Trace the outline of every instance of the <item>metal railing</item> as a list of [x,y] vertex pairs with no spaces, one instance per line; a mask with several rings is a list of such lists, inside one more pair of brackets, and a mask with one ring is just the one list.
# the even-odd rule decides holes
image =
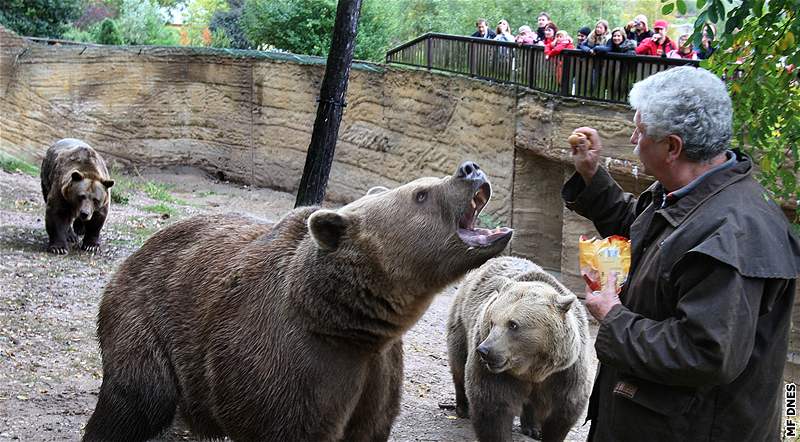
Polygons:
[[688,65],[698,66],[699,62],[691,60],[611,53],[605,54],[597,53],[593,55],[579,50],[564,50],[557,56],[546,58],[543,46],[535,46],[453,35],[428,33],[387,52],[386,62],[456,73],[499,82],[516,84],[556,95],[608,102],[627,103],[629,90],[634,83],[656,73],[675,66]]

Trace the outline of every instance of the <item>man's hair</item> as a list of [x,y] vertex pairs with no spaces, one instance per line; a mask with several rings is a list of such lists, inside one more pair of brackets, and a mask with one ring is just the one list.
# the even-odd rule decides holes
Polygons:
[[544,16],[545,17],[549,20],[551,20],[550,15],[548,13],[544,12],[540,12],[536,18]]
[[477,26],[481,24],[481,23],[486,24],[487,24],[487,20],[483,18],[478,18],[476,21],[475,25]]
[[710,159],[727,149],[732,135],[732,104],[725,85],[721,79],[705,69],[688,66],[683,66],[666,70],[635,83],[629,94],[629,100],[632,107],[639,111],[642,123],[645,129],[645,135],[659,140],[673,133],[683,140],[683,149],[688,160],[699,162]]

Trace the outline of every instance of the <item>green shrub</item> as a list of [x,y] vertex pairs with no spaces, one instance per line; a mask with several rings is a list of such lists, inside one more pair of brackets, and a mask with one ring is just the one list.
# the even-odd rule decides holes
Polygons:
[[121,45],[123,42],[115,21],[107,18],[102,21],[99,29],[96,41],[101,44],[110,45]]

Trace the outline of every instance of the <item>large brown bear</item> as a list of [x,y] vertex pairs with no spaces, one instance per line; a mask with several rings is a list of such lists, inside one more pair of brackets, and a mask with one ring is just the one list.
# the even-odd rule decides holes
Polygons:
[[448,354],[456,391],[456,410],[460,417],[470,416],[479,441],[510,441],[514,415],[521,415],[522,432],[545,441],[563,441],[583,411],[590,392],[588,349],[588,325],[584,308],[574,295],[552,276],[528,260],[510,257],[494,258],[468,275],[457,292],[448,321]]
[[80,140],[67,138],[58,141],[48,149],[42,163],[41,172],[41,186],[46,205],[45,226],[49,237],[48,252],[67,255],[70,243],[77,243],[79,236],[83,235],[82,249],[91,253],[100,249],[100,232],[108,214],[110,203],[110,189],[115,183],[110,177],[104,160],[92,147]]
[[473,227],[492,190],[479,166],[467,161],[451,177],[422,178],[392,190],[377,190],[337,210],[300,207],[272,226],[239,216],[198,217],[174,224],[156,234],[123,263],[105,291],[100,308],[98,330],[103,362],[103,379],[95,411],[87,424],[84,440],[142,441],[157,435],[171,424],[177,407],[195,435],[208,438],[229,437],[237,441],[386,441],[399,408],[403,370],[402,336],[421,316],[439,290],[502,251],[512,236],[509,228],[490,230]]

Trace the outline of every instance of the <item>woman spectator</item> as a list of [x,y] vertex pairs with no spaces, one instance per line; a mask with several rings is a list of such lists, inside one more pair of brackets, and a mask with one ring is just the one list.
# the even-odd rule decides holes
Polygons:
[[624,27],[627,33],[626,37],[629,40],[636,41],[637,46],[647,38],[652,37],[653,33],[652,31],[648,30],[648,22],[646,16],[642,15],[638,15]]
[[636,41],[634,40],[627,39],[625,31],[621,28],[615,28],[611,33],[611,37],[607,44],[595,48],[595,52],[606,53],[614,53],[635,55],[635,50],[637,46]]
[[545,12],[541,12],[537,18],[538,27],[537,32],[537,37],[539,41],[543,41],[545,38],[544,31],[547,24],[552,23],[549,15]]
[[690,35],[688,34],[684,34],[679,37],[678,44],[678,48],[673,50],[668,53],[667,57],[672,58],[679,58],[684,59],[697,60],[698,58],[697,54],[694,52],[692,43],[689,39]]
[[594,54],[594,50],[596,47],[605,45],[609,39],[608,21],[600,19],[596,24],[595,29],[579,46],[582,51]]
[[523,45],[533,45],[538,41],[536,33],[533,32],[530,26],[524,25],[519,28],[518,33],[515,39],[516,43]]
[[555,36],[558,31],[557,27],[554,23],[550,22],[545,25],[544,30],[544,39],[539,42],[541,44],[545,46],[545,49],[552,48],[555,44]]
[[498,23],[496,29],[496,36],[494,40],[509,42],[514,42],[515,40],[514,36],[510,32],[509,24],[505,19],[501,19]]
[[[713,54],[714,50],[713,44],[713,39],[716,34],[716,27],[712,24],[709,23],[704,27],[702,35],[701,46],[695,50],[697,54],[699,59],[703,60],[709,58]],[[709,35],[708,28],[710,28],[713,35]]]
[[645,55],[661,57],[666,57],[669,52],[676,49],[674,44],[666,34],[668,23],[664,20],[657,20],[654,24],[654,31],[653,36],[642,41],[635,50],[638,55]]

